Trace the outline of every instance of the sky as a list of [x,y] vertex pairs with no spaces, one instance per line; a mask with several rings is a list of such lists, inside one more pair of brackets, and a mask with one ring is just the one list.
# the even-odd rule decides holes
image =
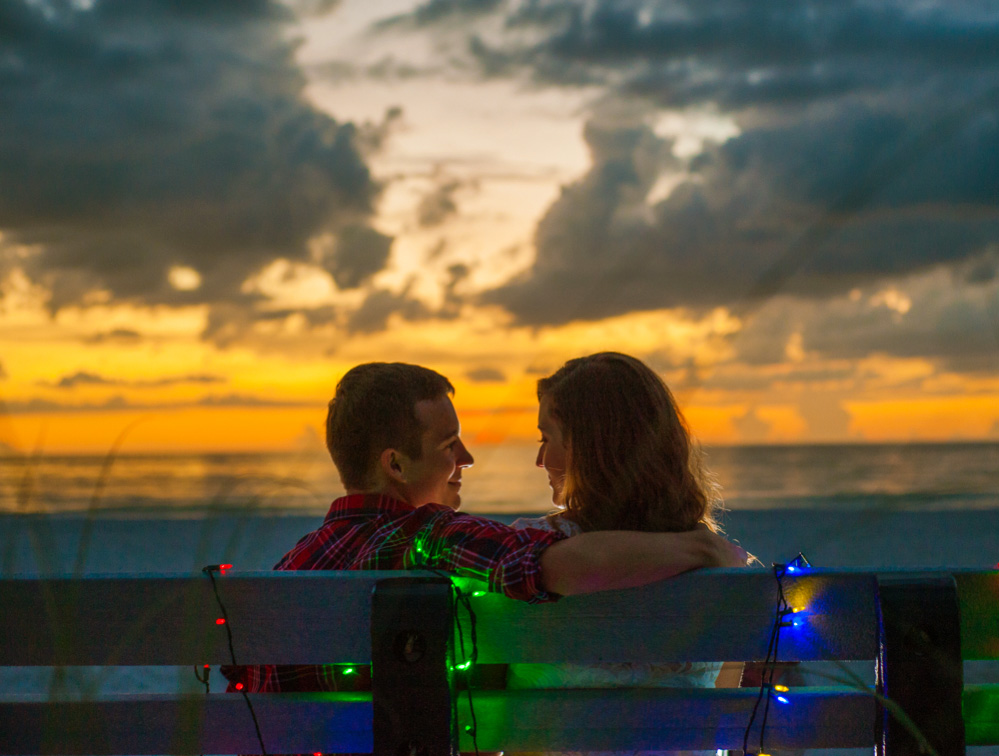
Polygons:
[[710,444],[999,440],[999,10],[988,0],[823,1],[737,0],[3,0],[0,17],[0,449],[19,454],[319,449],[326,403],[347,368],[372,360],[423,363],[451,377],[466,439],[477,444],[535,441],[535,382],[570,358],[607,349],[643,358],[671,385],[696,436]]

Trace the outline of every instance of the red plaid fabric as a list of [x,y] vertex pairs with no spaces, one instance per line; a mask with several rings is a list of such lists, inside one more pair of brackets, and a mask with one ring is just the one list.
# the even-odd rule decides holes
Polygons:
[[[492,591],[532,603],[556,600],[559,596],[544,591],[540,583],[539,556],[545,548],[565,537],[562,533],[527,528],[518,530],[490,520],[458,512],[442,505],[428,504],[417,508],[387,496],[374,494],[344,496],[334,501],[320,529],[306,535],[274,567],[280,570],[396,570],[426,567],[485,581]],[[367,681],[360,674],[343,676],[343,665],[308,666],[268,665],[245,667],[222,667],[232,692],[239,682],[247,692],[271,692],[356,690]]]

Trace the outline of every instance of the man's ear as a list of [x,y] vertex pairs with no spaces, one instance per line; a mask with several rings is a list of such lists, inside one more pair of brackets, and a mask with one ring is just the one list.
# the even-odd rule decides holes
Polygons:
[[389,480],[401,484],[406,484],[405,464],[406,460],[404,455],[396,449],[390,448],[386,448],[381,454],[379,458],[379,463],[383,473]]

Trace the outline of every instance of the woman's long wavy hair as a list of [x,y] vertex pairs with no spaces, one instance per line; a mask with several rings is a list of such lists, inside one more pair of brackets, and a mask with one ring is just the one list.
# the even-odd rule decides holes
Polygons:
[[538,399],[548,396],[555,421],[559,424],[567,450],[565,479],[560,502],[563,516],[579,525],[582,530],[637,530],[659,532],[687,532],[702,523],[714,531],[718,530],[716,516],[721,505],[716,486],[702,467],[700,450],[693,441],[682,414],[664,381],[643,362],[621,353],[605,352],[570,360],[554,374],[537,382]]

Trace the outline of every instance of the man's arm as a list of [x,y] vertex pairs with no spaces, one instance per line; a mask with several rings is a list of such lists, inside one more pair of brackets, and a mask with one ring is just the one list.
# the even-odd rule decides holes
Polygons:
[[570,595],[640,586],[678,575],[683,572],[702,567],[745,567],[747,562],[747,552],[737,545],[705,529],[679,533],[653,533],[633,531],[598,531],[585,533],[565,539],[545,549],[540,558],[542,584],[545,590],[563,595]]

